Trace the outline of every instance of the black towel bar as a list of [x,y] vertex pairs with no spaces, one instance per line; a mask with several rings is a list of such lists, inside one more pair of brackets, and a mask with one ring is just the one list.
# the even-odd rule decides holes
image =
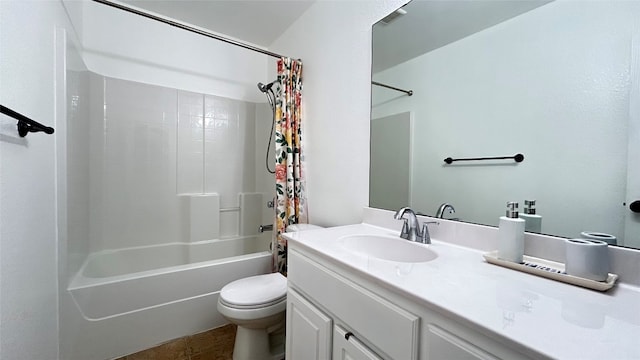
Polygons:
[[444,160],[445,163],[450,164],[455,161],[468,161],[489,160],[493,160],[512,159],[516,162],[519,163],[523,161],[524,159],[524,155],[519,153],[513,156],[491,157],[466,158],[452,159],[454,158],[449,157],[445,159]]
[[17,120],[17,125],[18,133],[20,137],[24,137],[30,132],[44,132],[48,134],[53,134],[55,130],[51,127],[45,126],[15,111],[4,106],[0,105],[0,113],[5,114]]

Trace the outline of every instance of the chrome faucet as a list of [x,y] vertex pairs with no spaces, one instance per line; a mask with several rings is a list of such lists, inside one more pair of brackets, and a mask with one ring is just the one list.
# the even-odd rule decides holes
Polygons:
[[447,203],[444,203],[440,205],[436,213],[436,218],[443,218],[444,214],[444,213],[447,209],[449,210],[449,214],[453,214],[455,213],[455,209],[454,208],[451,204]]
[[[401,233],[401,237],[410,241],[418,241],[418,238],[422,236],[421,232],[419,228],[419,223],[416,215],[414,211],[408,207],[404,207],[399,209],[393,217],[397,220],[404,219],[404,224]],[[404,218],[404,214],[408,214],[408,218]]]
[[[429,235],[428,225],[433,223],[438,224],[437,222],[427,222],[423,223],[422,230],[420,228],[419,222],[416,215],[414,211],[408,207],[404,207],[398,210],[394,216],[394,219],[398,220],[403,219],[404,221],[403,227],[401,231],[400,237],[406,239],[410,241],[414,241],[427,244],[431,244],[430,233]],[[404,218],[405,214],[408,214],[408,218]]]

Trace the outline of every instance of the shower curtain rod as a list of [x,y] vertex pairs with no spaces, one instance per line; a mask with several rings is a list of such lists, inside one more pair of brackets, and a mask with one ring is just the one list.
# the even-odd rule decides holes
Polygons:
[[114,2],[106,0],[92,0],[95,2],[112,7],[150,19],[154,20],[185,30],[201,35],[221,41],[237,46],[250,50],[271,56],[271,57],[280,58],[285,56],[250,45],[209,32],[186,25],[181,23],[158,16],[130,7]]
[[413,91],[411,90],[406,90],[388,85],[374,81],[371,81],[372,84],[375,85],[391,89],[397,91],[406,93],[408,96],[412,96],[413,95]]

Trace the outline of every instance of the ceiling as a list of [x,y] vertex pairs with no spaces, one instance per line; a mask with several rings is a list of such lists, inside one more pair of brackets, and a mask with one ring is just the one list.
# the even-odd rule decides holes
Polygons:
[[550,2],[552,0],[470,0],[433,1],[414,0],[402,8],[408,12],[387,24],[379,22],[373,28],[373,73],[381,71],[443,46],[500,23]]
[[268,47],[283,33],[312,5],[315,0],[194,0],[122,0],[124,3],[213,31],[246,42],[263,47]]
[[[454,0],[446,1],[414,0],[403,7],[408,13],[398,17],[389,24],[378,23],[374,26],[373,47],[373,73],[381,71],[495,25],[545,4],[552,0]],[[316,0],[120,0],[127,4],[194,25],[246,42],[267,48],[299,18]]]

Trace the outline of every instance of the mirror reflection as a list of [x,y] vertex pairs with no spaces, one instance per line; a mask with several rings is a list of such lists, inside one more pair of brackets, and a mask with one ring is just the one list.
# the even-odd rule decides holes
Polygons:
[[[571,238],[580,237],[582,232],[609,234],[617,245],[640,248],[640,215],[632,204],[640,198],[640,1],[419,1],[415,0],[373,26],[373,82],[409,91],[413,94],[377,85],[372,86],[370,206],[392,210],[408,205],[424,214],[495,226],[510,201],[518,202],[520,214],[524,214],[525,200],[535,211],[531,231]],[[523,162],[506,159],[444,162],[446,158],[512,157],[517,154],[524,154]]]

